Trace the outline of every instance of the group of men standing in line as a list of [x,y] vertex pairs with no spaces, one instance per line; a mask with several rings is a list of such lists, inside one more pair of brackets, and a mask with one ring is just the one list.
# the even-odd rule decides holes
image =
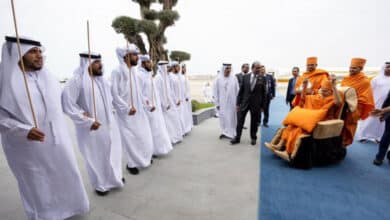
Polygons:
[[[78,145],[85,162],[89,179],[97,194],[101,196],[107,195],[110,190],[123,187],[125,182],[122,171],[122,148],[127,160],[127,171],[136,176],[140,169],[148,167],[153,162],[152,158],[166,155],[172,150],[172,146],[182,141],[184,136],[190,132],[193,126],[191,101],[185,66],[180,67],[179,63],[173,61],[170,66],[167,61],[159,61],[157,74],[153,77],[152,71],[153,63],[148,55],[140,55],[137,47],[132,44],[125,48],[116,49],[119,65],[112,73],[111,83],[103,77],[104,71],[101,54],[95,53],[80,53],[80,64],[62,91],[59,84],[45,67],[41,42],[26,38],[20,38],[22,61],[19,57],[16,37],[7,37],[2,47],[2,57],[0,67],[0,128],[2,144],[7,161],[17,181],[26,215],[29,220],[54,219],[65,219],[75,215],[86,213],[89,209],[89,202],[76,160],[70,136],[63,112],[72,119],[75,125]],[[29,95],[26,94],[22,65],[24,66]],[[31,98],[32,108],[28,99]]]
[[275,96],[276,85],[276,81],[272,74],[267,74],[264,65],[257,61],[254,61],[251,67],[252,72],[249,74],[249,64],[246,63],[241,66],[241,73],[232,76],[232,64],[223,64],[222,68],[213,85],[213,99],[217,109],[222,133],[221,131],[220,139],[224,138],[231,139],[231,144],[236,144],[240,143],[242,131],[244,128],[245,119],[248,112],[251,114],[250,130],[251,144],[256,145],[258,127],[261,125],[262,112],[264,114],[263,123],[263,127],[268,127],[269,115],[269,109],[271,101]]

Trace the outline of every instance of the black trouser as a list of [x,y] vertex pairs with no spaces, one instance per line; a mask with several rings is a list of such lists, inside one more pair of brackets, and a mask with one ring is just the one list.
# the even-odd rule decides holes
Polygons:
[[[264,115],[263,124],[268,124],[269,118],[269,111],[271,100],[272,99],[267,99],[265,105],[264,104],[264,109],[263,111]],[[262,114],[260,112],[260,116],[259,121],[261,121]]]
[[[383,135],[379,144],[379,150],[377,156],[376,154],[376,159],[379,160],[383,160],[389,147],[390,143],[390,118],[385,121],[385,130]],[[388,158],[390,161],[390,155],[388,152]]]
[[251,118],[250,127],[250,133],[251,139],[257,140],[257,135],[258,127],[260,123],[261,111],[257,109],[251,108],[247,108],[242,110],[238,113],[238,118],[236,132],[237,133],[236,137],[239,141],[240,139],[242,134],[242,130],[244,125],[246,116],[249,110]]

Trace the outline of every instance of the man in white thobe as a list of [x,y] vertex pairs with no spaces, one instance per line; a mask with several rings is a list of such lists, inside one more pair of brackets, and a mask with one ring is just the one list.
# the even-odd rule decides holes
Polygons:
[[204,102],[207,103],[212,103],[212,89],[210,83],[211,82],[206,82],[203,87]]
[[156,76],[155,75],[156,92],[159,96],[160,99],[162,112],[164,117],[167,130],[172,144],[176,144],[182,141],[183,139],[180,119],[179,119],[177,110],[175,107],[175,103],[172,94],[171,84],[170,77],[168,74],[167,67],[168,61],[160,61],[158,64],[158,70]]
[[154,149],[152,136],[147,113],[142,101],[142,94],[137,66],[139,49],[134,44],[130,44],[128,48],[117,48],[116,52],[120,64],[118,68],[113,71],[111,77],[113,101],[113,105],[116,110],[117,121],[120,129],[122,145],[127,154],[128,163],[127,164],[127,169],[131,174],[136,175],[139,173],[139,169],[147,167],[152,163],[152,157]]
[[139,75],[142,94],[144,104],[147,111],[147,115],[149,120],[153,141],[154,148],[153,155],[156,156],[163,156],[168,154],[172,149],[172,145],[162,111],[160,98],[156,92],[156,84],[153,78],[152,73],[152,63],[148,55],[140,56],[141,63],[139,67]]
[[236,106],[236,101],[239,89],[239,84],[237,78],[231,74],[231,64],[223,64],[222,70],[221,70],[219,75],[215,81],[213,89],[214,102],[219,113],[220,126],[222,133],[219,138],[221,139],[225,138],[230,139],[234,138],[236,135],[237,115]]
[[186,134],[190,133],[193,127],[192,105],[191,100],[190,90],[190,86],[188,78],[186,74],[187,73],[186,66],[185,64],[182,64],[181,68],[181,72],[180,79],[182,88],[183,111],[184,126],[185,132]]
[[184,98],[183,91],[184,93],[182,86],[180,78],[181,78],[180,70],[180,66],[178,62],[174,61],[170,63],[172,67],[172,72],[169,74],[171,82],[171,86],[172,92],[171,90],[172,95],[172,99],[173,99],[175,103],[174,107],[177,109],[178,117],[180,121],[181,126],[180,124],[182,135],[185,136],[186,134],[185,126],[184,109],[184,103],[183,96]]
[[[371,86],[373,93],[375,104],[375,109],[381,109],[384,102],[387,97],[388,92],[390,87],[390,62],[386,62],[382,67],[379,75],[374,78],[371,82]],[[385,129],[385,123],[380,121],[377,117],[370,116],[359,124],[357,133],[357,137],[360,142],[371,141],[378,143],[380,141]]]
[[74,153],[71,140],[61,106],[61,90],[58,82],[44,66],[41,43],[24,37],[20,39],[21,49],[31,101],[35,113],[36,127],[34,120],[24,82],[23,75],[15,37],[7,37],[2,49],[2,61],[0,65],[1,86],[0,91],[0,131],[2,138],[2,145],[8,164],[16,178],[27,219],[32,220],[60,220],[88,212],[89,208],[89,203]]
[[[107,195],[111,189],[123,187],[124,180],[122,174],[122,149],[119,130],[113,111],[111,90],[108,81],[103,78],[103,67],[100,54],[91,53],[91,65],[89,62],[89,53],[80,53],[80,65],[76,70],[72,79],[66,85],[62,94],[63,111],[74,121],[79,148],[84,158],[90,181],[95,190],[98,195],[103,196]],[[94,96],[92,92],[92,79],[94,84]],[[91,67],[92,76],[88,73]],[[94,104],[96,108],[96,114],[95,116]]]

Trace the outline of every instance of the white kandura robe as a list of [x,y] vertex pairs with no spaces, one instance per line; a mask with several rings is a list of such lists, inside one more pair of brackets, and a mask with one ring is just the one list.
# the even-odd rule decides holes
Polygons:
[[[117,112],[117,117],[121,135],[122,144],[127,153],[128,159],[128,167],[132,168],[136,167],[138,168],[147,167],[150,165],[154,149],[152,135],[148,117],[142,101],[141,93],[140,80],[137,73],[137,67],[132,67],[130,75],[127,65],[122,63],[118,68],[113,71],[111,77],[113,101],[113,104]],[[133,100],[133,105],[137,112],[133,115],[129,115],[131,105],[130,76],[131,76]]]
[[187,134],[192,130],[193,126],[192,108],[190,92],[190,88],[188,80],[185,75],[181,74],[179,74],[179,76],[181,84],[181,91],[183,91],[181,95],[182,95],[183,105],[183,111],[184,129],[186,134]]
[[[160,98],[156,92],[156,86],[154,81],[152,77],[152,73],[148,72],[141,67],[138,72],[140,77],[141,91],[142,91],[143,99],[144,104],[147,110],[147,116],[148,116],[151,129],[152,137],[153,135],[154,152],[153,154],[157,156],[166,155],[172,150],[172,145],[162,111],[161,103]],[[150,111],[153,106],[156,108],[153,112]]]
[[[22,202],[28,220],[50,220],[65,219],[75,215],[86,213],[89,209],[89,202],[77,164],[70,137],[61,106],[61,90],[58,82],[45,67],[33,73],[27,73],[27,79],[39,129],[45,133],[45,138],[44,142],[31,141],[27,139],[27,135],[34,125],[21,70],[18,65],[19,57],[16,43],[6,42],[2,49],[2,60],[0,64],[0,131],[2,138],[2,146],[9,166],[17,181]],[[20,44],[23,55],[36,46],[25,44]]]
[[[180,73],[174,74],[175,73],[170,73],[169,76],[170,76],[171,84],[171,94],[175,104],[174,106],[177,110],[178,114],[177,118],[178,117],[180,121],[180,128],[183,136],[186,134],[185,125],[184,109],[185,101],[183,98],[184,97],[180,80]],[[180,100],[180,105],[177,105],[177,104]]]
[[159,96],[161,106],[162,114],[163,114],[167,130],[172,144],[176,144],[182,141],[183,139],[180,118],[179,120],[177,109],[173,100],[172,95],[172,91],[171,87],[170,78],[167,73],[163,69],[167,67],[159,67],[158,74],[154,77],[156,88],[156,92]]
[[115,117],[112,104],[112,98],[109,84],[102,76],[98,77],[94,77],[94,85],[97,120],[101,125],[98,130],[92,131],[90,129],[95,120],[93,118],[85,117],[82,113],[87,113],[92,117],[94,116],[91,84],[91,80],[87,71],[83,73],[76,74],[66,85],[63,91],[62,100],[64,112],[74,121],[79,148],[84,158],[86,165],[90,181],[94,189],[101,191],[108,191],[113,188],[123,187],[122,178],[122,148],[119,129]]
[[219,106],[218,114],[220,125],[221,131],[222,129],[222,134],[230,138],[234,138],[236,135],[237,118],[236,105],[236,101],[239,89],[239,85],[236,77],[232,75],[226,77],[220,74],[216,80],[215,79],[213,90],[214,102],[216,106]]
[[[0,131],[2,135],[2,145],[9,165],[17,181],[23,205],[28,219],[31,220],[60,220],[68,218],[75,215],[86,213],[89,209],[89,202],[77,164],[73,149],[71,140],[61,107],[60,97],[61,95],[59,83],[53,79],[47,84],[41,75],[33,73],[29,73],[27,77],[32,100],[38,123],[38,128],[45,133],[45,142],[30,141],[26,138],[29,131],[33,126],[31,114],[27,115],[27,121],[21,114],[15,115],[11,114],[6,110],[0,107]],[[21,108],[25,108],[26,112],[30,112],[27,97],[24,103],[19,103]],[[51,120],[46,116],[49,109],[55,117]],[[21,94],[27,96],[23,87],[14,89],[20,90]],[[17,78],[22,82],[22,73],[18,71],[21,76]],[[50,83],[50,88],[44,87]],[[48,99],[48,94],[53,97]]]
[[[385,129],[385,123],[380,121],[377,117],[369,116],[368,118],[360,122],[357,131],[357,137],[359,141],[363,139],[375,141],[380,141]],[[375,77],[371,82],[371,85],[373,93],[375,105],[375,109],[381,109],[384,102],[386,98],[390,88],[390,76],[385,76],[383,71],[380,76]]]

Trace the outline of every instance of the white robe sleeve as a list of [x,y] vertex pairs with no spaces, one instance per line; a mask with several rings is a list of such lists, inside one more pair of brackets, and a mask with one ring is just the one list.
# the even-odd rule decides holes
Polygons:
[[217,78],[214,82],[213,87],[213,101],[215,105],[216,106],[218,107],[220,103],[219,102],[219,93],[218,84],[218,80]]
[[11,117],[11,115],[4,110],[0,108],[0,133],[4,134],[9,133],[11,133],[16,136],[23,138],[27,138],[27,136],[29,132],[33,127],[32,125],[28,125],[21,122]]
[[80,95],[80,92],[82,88],[82,84],[80,79],[76,77],[76,78],[71,79],[66,85],[63,90],[62,95],[62,105],[64,113],[66,113],[74,122],[76,124],[80,126],[91,127],[94,122],[94,119],[83,115],[86,111],[81,108],[77,103],[77,101]]
[[170,81],[171,88],[172,94],[171,94],[175,104],[177,104],[177,103],[180,99],[180,95],[178,90],[180,89],[177,84],[178,84],[177,81],[171,78]]
[[117,112],[121,114],[127,114],[129,113],[131,108],[129,103],[122,99],[120,92],[119,84],[120,80],[120,73],[114,70],[111,75],[111,81],[112,85],[111,89],[113,100],[113,105]]
[[146,80],[151,80],[147,77],[139,76],[141,77],[138,77],[140,91],[141,93],[142,103],[144,107],[146,110],[150,110],[152,105],[151,101],[148,96],[148,90],[150,90],[152,89],[147,86]]

